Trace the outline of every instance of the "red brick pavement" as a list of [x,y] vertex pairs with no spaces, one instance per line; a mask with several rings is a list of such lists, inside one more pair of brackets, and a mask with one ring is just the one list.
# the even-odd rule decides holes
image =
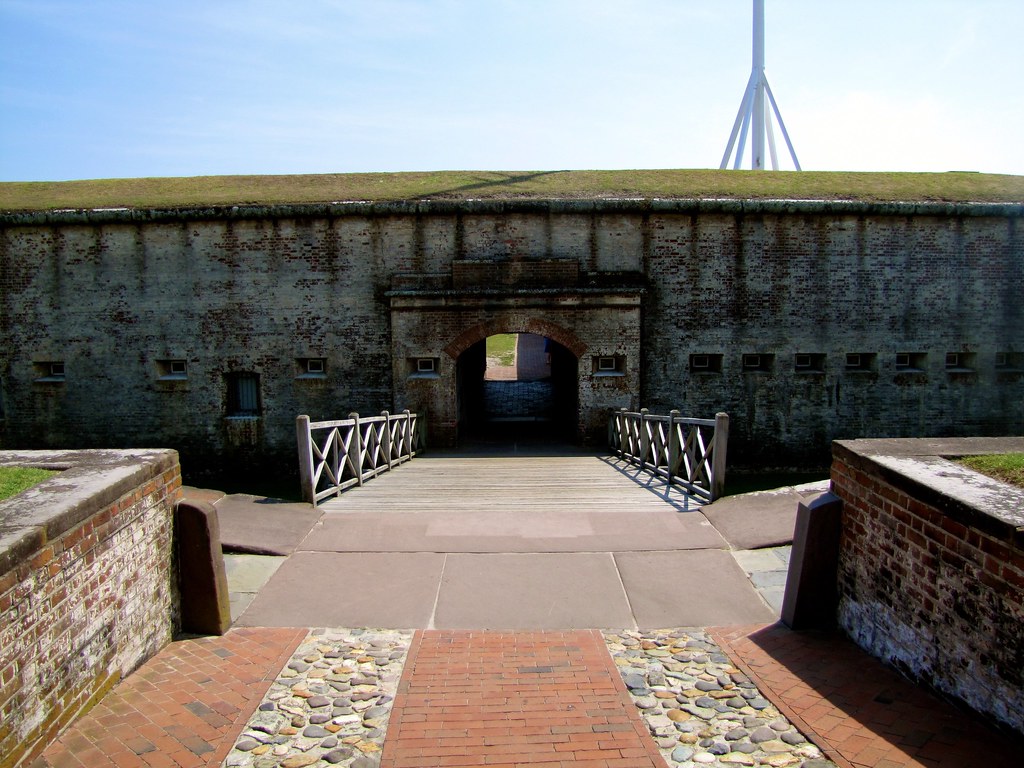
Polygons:
[[255,629],[239,628],[221,637],[204,637],[173,642],[120,683],[88,713],[79,719],[33,763],[33,768],[200,768],[220,765],[249,718],[296,647],[308,633],[306,629]]
[[601,633],[594,630],[558,632],[531,632],[419,631],[414,638],[395,700],[380,768],[422,768],[426,766],[469,766],[551,768],[643,768],[664,765],[608,653]]
[[960,710],[894,672],[843,637],[832,634],[792,631],[780,624],[765,626],[716,628],[708,631],[726,654],[754,680],[763,694],[842,768],[996,768],[1024,765],[1024,740],[994,730],[972,714]]

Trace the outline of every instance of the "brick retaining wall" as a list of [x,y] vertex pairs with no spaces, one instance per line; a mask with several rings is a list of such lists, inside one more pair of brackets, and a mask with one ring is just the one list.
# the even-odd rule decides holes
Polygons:
[[942,457],[1024,451],[1024,438],[937,440],[859,440],[838,442],[833,446],[832,491],[843,500],[842,533],[839,567],[839,622],[846,632],[866,650],[941,692],[967,703],[974,709],[1024,732],[1024,490],[996,482]]
[[62,473],[0,505],[0,768],[29,763],[63,727],[101,698],[110,687],[169,642],[178,624],[179,607],[173,559],[172,526],[174,505],[181,491],[180,467],[174,450],[69,452],[38,451],[0,452],[0,463],[63,469]]

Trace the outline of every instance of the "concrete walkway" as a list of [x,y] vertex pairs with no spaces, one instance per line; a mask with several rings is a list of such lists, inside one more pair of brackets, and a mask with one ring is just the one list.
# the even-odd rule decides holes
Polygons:
[[[321,505],[319,520],[294,508],[229,497],[217,502],[227,546],[240,551],[264,552],[297,540],[288,556],[253,595],[236,623],[241,626],[328,626],[524,630],[595,628],[645,628],[765,623],[778,617],[778,572],[785,568],[785,560],[774,560],[775,579],[754,586],[728,539],[740,540],[744,550],[790,543],[800,491],[789,490],[760,495],[744,504],[726,499],[721,513],[622,464],[594,455],[490,457],[441,455],[418,458],[387,475]],[[287,532],[286,519],[298,531],[309,528],[305,536]],[[772,593],[774,606],[758,590],[758,585]]]

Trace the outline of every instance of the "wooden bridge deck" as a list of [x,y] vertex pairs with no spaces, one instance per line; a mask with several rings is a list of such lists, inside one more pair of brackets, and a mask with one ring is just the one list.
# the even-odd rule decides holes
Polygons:
[[336,498],[322,501],[319,508],[325,513],[420,513],[424,512],[518,514],[529,512],[625,512],[636,513],[665,511],[667,505],[678,511],[692,511],[702,506],[702,502],[660,479],[647,476],[628,464],[601,455],[473,456],[427,454],[366,483],[358,492],[347,492]]

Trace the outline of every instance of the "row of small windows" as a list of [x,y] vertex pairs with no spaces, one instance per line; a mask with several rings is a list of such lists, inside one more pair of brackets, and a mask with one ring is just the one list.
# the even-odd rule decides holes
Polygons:
[[[825,373],[827,355],[821,353],[798,353],[793,356],[793,371],[806,373]],[[843,369],[850,372],[868,372],[878,370],[879,361],[877,353],[845,353]],[[893,360],[895,370],[899,372],[924,372],[928,364],[928,353],[901,352],[896,354]],[[949,373],[978,371],[976,353],[947,352],[944,359],[944,367]],[[696,373],[721,373],[723,364],[724,354],[691,354],[689,360],[690,371]],[[776,368],[776,354],[748,353],[741,356],[741,367],[744,372],[770,372]],[[994,355],[994,368],[998,371],[1016,371],[1021,364],[1020,355],[1008,352],[1001,352]]]
[[[36,382],[60,382],[65,380],[66,376],[65,362],[61,361],[34,362],[35,378]],[[157,371],[159,380],[188,380],[188,363],[183,359],[157,360]],[[326,358],[298,358],[296,362],[296,376],[301,377],[309,376],[316,377],[326,376]]]
[[[689,366],[692,373],[718,373],[722,371],[724,354],[690,354]],[[793,358],[793,369],[797,372],[824,373],[827,355],[821,353],[796,353]],[[162,380],[188,380],[188,365],[185,359],[157,360],[158,377]],[[63,361],[34,362],[36,382],[61,382],[65,380],[65,365]],[[747,353],[741,357],[742,370],[746,372],[769,372],[775,369],[776,354]],[[326,358],[296,358],[296,376],[300,378],[325,378],[327,371]],[[925,371],[928,361],[928,353],[901,352],[895,355],[894,366],[897,371]],[[877,371],[878,359],[877,353],[845,353],[844,368],[848,371]],[[969,372],[977,370],[975,353],[949,352],[945,354],[945,368],[952,372]],[[600,356],[593,359],[593,372],[598,375],[621,374],[624,369],[624,359],[620,356]],[[414,375],[437,375],[439,368],[437,358],[410,358],[410,372]],[[994,355],[994,368],[998,371],[1015,371],[1021,366],[1020,354],[1001,352]]]

